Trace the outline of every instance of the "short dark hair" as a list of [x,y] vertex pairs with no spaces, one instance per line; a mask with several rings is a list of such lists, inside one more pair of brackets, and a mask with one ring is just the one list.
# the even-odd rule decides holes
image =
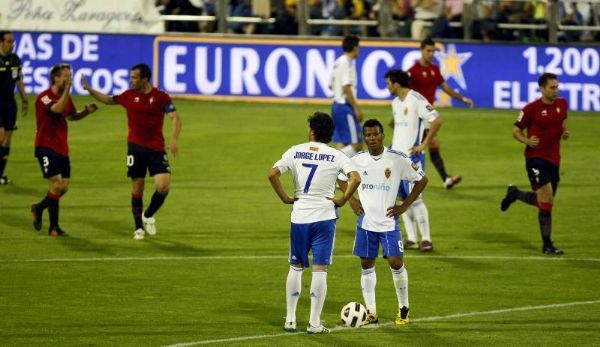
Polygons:
[[149,82],[152,74],[150,67],[146,64],[141,63],[136,65],[131,68],[132,72],[134,70],[139,70],[140,72],[140,78],[142,79],[146,78]]
[[366,121],[365,121],[363,125],[363,136],[366,128],[379,127],[381,131],[381,134],[385,134],[384,133],[383,125],[376,119],[370,119]]
[[425,48],[427,46],[435,46],[435,43],[431,37],[428,37],[421,41],[420,46],[421,49]]
[[538,85],[541,87],[545,87],[549,80],[557,80],[558,78],[556,74],[550,73],[545,73],[541,74],[538,80]]
[[323,143],[327,143],[331,142],[335,126],[333,120],[327,113],[319,112],[318,111],[311,115],[308,119],[309,124],[310,128],[314,133],[316,141]]
[[409,81],[410,77],[408,73],[399,69],[390,69],[385,75],[386,78],[389,78],[392,83],[396,83],[400,84],[400,86],[407,88],[408,88],[409,84]]
[[59,75],[60,76],[62,70],[65,69],[71,69],[71,66],[68,64],[61,63],[54,65],[50,70],[50,76],[51,84],[53,85],[55,82],[55,77],[56,79]]
[[2,30],[0,32],[0,42],[3,42],[5,39],[5,35],[12,34],[14,33],[12,31]]
[[344,52],[351,52],[355,47],[359,46],[359,42],[360,40],[358,36],[352,35],[347,35],[349,36],[345,36],[342,43],[342,47]]

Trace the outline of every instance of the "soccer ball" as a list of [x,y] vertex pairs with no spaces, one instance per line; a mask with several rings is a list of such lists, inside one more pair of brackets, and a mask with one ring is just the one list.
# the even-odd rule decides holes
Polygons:
[[341,311],[341,319],[343,323],[346,327],[358,328],[365,323],[367,315],[367,310],[365,306],[360,303],[356,302],[350,302],[343,307]]

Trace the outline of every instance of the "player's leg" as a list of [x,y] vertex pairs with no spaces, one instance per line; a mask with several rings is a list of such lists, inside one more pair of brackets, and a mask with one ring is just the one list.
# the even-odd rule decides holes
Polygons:
[[11,183],[7,176],[4,174],[10,152],[10,146],[13,132],[16,128],[17,110],[16,104],[13,99],[12,102],[1,104],[0,114],[0,185],[5,185]]
[[[412,203],[408,210],[409,210],[413,217],[413,219],[416,223],[421,234],[421,241],[420,250],[423,252],[431,251],[433,247],[431,240],[430,231],[430,225],[429,221],[428,210],[423,200],[423,193],[421,193],[419,197]],[[425,161],[424,155],[418,155],[411,158],[415,164],[417,164],[420,168],[424,169]],[[409,193],[412,189],[412,184],[411,182]]]
[[142,219],[143,207],[143,195],[145,183],[145,177],[131,177],[132,186],[132,190],[131,209],[134,220],[135,229],[134,234],[134,239],[138,240],[142,240],[144,237],[144,231]]
[[408,296],[408,275],[403,262],[404,249],[400,231],[398,230],[382,233],[380,233],[380,238],[383,250],[384,257],[387,258],[392,274],[392,278],[398,301],[398,314],[396,320],[395,319],[396,324],[404,324],[408,323],[408,309],[409,305]]
[[134,230],[134,240],[140,240],[144,239],[144,232],[142,219],[143,207],[143,196],[145,184],[145,179],[147,168],[147,163],[148,159],[146,153],[128,150],[126,161],[127,167],[127,175],[131,180],[132,186],[131,209],[134,220],[135,229]]
[[430,225],[429,221],[428,210],[422,198],[417,198],[409,208],[411,211],[418,226],[418,228],[421,234],[421,243],[420,250],[424,252],[431,251],[433,248],[430,232]]
[[358,227],[355,234],[355,239],[353,251],[353,255],[360,257],[361,263],[361,288],[366,308],[368,312],[366,324],[374,324],[378,322],[376,302],[376,287],[377,279],[375,267],[375,262],[378,255],[379,245],[379,240],[378,233],[368,231]]
[[536,158],[526,159],[526,169],[532,190],[530,191],[521,190],[517,187],[513,185],[509,185],[505,196],[501,203],[501,211],[506,211],[510,206],[510,205],[518,200],[530,205],[537,207],[539,207],[538,195],[536,191],[543,184],[550,182],[550,177],[545,177],[544,168],[545,168],[544,161]]
[[312,279],[310,292],[311,300],[311,306],[309,323],[307,329],[307,333],[329,333],[329,329],[325,328],[322,324],[320,318],[327,292],[327,275],[328,267],[331,263],[333,254],[333,247],[335,235],[336,220],[328,220],[311,224],[311,246],[313,254]]
[[553,203],[553,192],[551,183],[549,182],[536,190],[539,204],[538,209],[538,220],[540,228],[541,237],[543,242],[543,253],[555,253],[551,238],[552,211]]
[[[408,249],[418,249],[417,225],[412,211],[410,208],[401,215],[403,222],[405,231],[407,236],[407,240],[404,246]],[[409,195],[411,187],[410,186],[410,182],[402,180],[400,186],[399,185],[398,197],[403,200]]]
[[155,185],[155,191],[152,196],[149,206],[142,214],[142,219],[146,232],[150,235],[156,235],[156,229],[154,215],[160,208],[163,204],[168,194],[170,187],[171,170],[169,165],[167,156],[165,152],[154,152],[149,154],[149,163],[148,167],[150,175],[153,177]]
[[436,136],[430,141],[429,146],[429,152],[430,158],[433,164],[440,176],[443,182],[446,189],[450,189],[451,188],[462,180],[462,176],[454,176],[450,175],[446,172],[444,160],[441,156],[440,151],[440,139]]
[[0,185],[5,185],[11,182],[4,174],[10,152],[10,146],[12,135],[12,130],[5,130],[4,128],[0,128]]
[[286,281],[286,320],[284,326],[284,330],[291,332],[296,332],[296,314],[297,304],[301,293],[302,285],[301,286],[303,269],[309,266],[308,254],[310,250],[310,224],[296,224],[292,223],[290,230],[290,244],[289,259],[290,267]]
[[152,197],[149,205],[147,209],[145,210],[144,215],[145,218],[151,218],[158,210],[164,202],[168,194],[170,187],[170,173],[160,173],[162,174],[157,174],[153,177],[155,185],[155,191]]
[[68,236],[67,233],[62,230],[59,225],[60,198],[67,192],[70,179],[67,177],[63,177],[62,174],[58,174],[49,178],[49,191],[47,195],[49,199],[48,203],[49,221],[50,223],[48,231],[49,235],[55,237]]

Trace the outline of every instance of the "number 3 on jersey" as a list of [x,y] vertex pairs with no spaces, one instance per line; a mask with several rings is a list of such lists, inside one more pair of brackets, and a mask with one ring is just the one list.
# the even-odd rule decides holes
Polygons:
[[308,193],[309,189],[310,186],[315,173],[318,167],[318,165],[316,164],[311,164],[303,163],[302,166],[310,169],[310,172],[308,176],[307,180],[305,184],[304,191],[302,192],[307,193]]

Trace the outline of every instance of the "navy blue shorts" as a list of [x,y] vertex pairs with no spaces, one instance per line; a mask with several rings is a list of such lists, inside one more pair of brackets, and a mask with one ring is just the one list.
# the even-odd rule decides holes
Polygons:
[[313,265],[331,265],[336,226],[336,219],[331,220],[303,224],[291,223],[290,240],[290,249],[289,260],[290,264],[296,264],[300,263],[305,267],[309,267],[308,253],[312,250],[313,258]]
[[48,148],[42,147],[35,147],[35,155],[38,160],[42,173],[44,178],[48,179],[49,178],[60,174],[64,178],[70,178],[71,167],[70,166],[70,160],[68,156],[63,156]]
[[12,101],[0,102],[0,128],[4,128],[5,131],[11,131],[16,130],[17,111],[17,107],[16,103],[13,99]]
[[373,232],[357,227],[353,252],[354,255],[363,258],[377,258],[379,250],[379,243],[382,247],[384,257],[396,256],[397,257],[403,256],[403,244],[401,235],[399,230],[384,232]]
[[336,143],[353,144],[357,144],[363,142],[361,125],[356,116],[352,107],[348,104],[340,104],[334,102],[332,106],[332,116],[335,127],[332,141]]
[[559,173],[559,167],[543,159],[539,158],[531,158],[526,160],[526,168],[531,187],[535,191],[546,184],[551,183],[553,191],[555,195],[560,180]]

